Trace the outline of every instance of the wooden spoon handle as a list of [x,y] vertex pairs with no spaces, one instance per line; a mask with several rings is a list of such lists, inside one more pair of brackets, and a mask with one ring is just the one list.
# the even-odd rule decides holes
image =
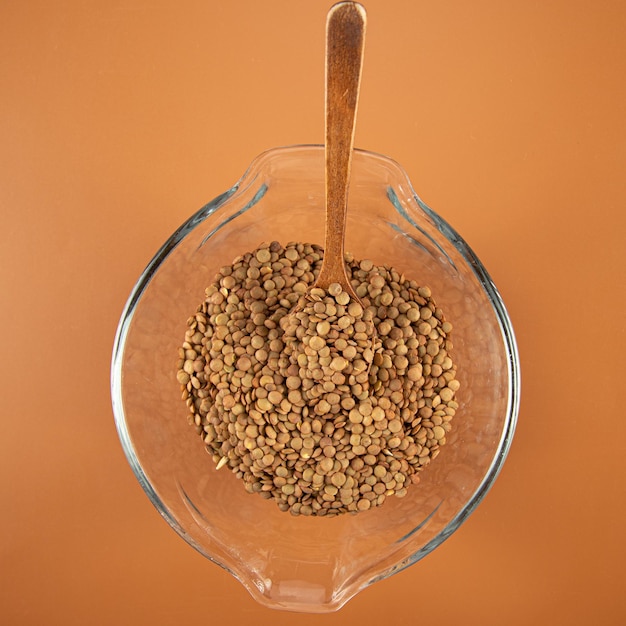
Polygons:
[[326,126],[325,148],[326,164],[326,221],[324,262],[317,283],[321,287],[326,287],[332,282],[338,282],[344,286],[350,287],[346,274],[344,258],[344,247],[348,190],[355,130],[356,114],[359,93],[365,37],[366,15],[364,8],[356,2],[340,2],[332,7],[328,13],[326,29],[326,108],[325,112]]

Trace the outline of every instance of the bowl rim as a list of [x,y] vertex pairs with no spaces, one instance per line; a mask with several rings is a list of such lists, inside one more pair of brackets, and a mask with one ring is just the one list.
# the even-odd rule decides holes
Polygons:
[[[453,245],[471,269],[488,298],[497,319],[507,356],[508,392],[506,411],[501,436],[490,464],[481,481],[463,507],[445,526],[440,532],[412,555],[362,584],[352,593],[346,595],[339,606],[344,604],[363,587],[402,571],[434,550],[457,530],[483,500],[499,475],[510,449],[518,420],[521,391],[520,359],[515,335],[510,317],[499,292],[485,267],[461,235],[417,195],[404,168],[392,158],[372,151],[355,148],[354,152],[360,157],[379,161],[394,169],[403,179],[407,186],[405,190],[430,219],[443,236]],[[186,236],[238,192],[265,162],[287,153],[324,151],[323,144],[295,144],[270,148],[260,153],[250,162],[244,173],[228,190],[214,198],[186,219],[167,239],[153,256],[135,283],[125,304],[116,330],[111,361],[110,386],[113,411],[116,428],[126,459],[142,488],[159,513],[184,540],[206,557],[211,558],[185,531],[152,486],[143,468],[136,451],[127,425],[122,394],[123,357],[129,328],[139,302],[161,264]],[[211,559],[229,571],[252,592],[258,591],[247,584],[222,562]]]

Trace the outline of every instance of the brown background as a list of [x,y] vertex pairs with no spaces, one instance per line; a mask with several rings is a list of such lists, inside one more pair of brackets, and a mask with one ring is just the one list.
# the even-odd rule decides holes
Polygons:
[[[157,248],[189,214],[232,184],[258,152],[276,145],[323,142],[324,21],[330,2],[294,0],[191,1],[75,0],[9,2],[0,1],[0,268],[1,306],[0,539],[0,622],[10,625],[289,624],[295,615],[261,608],[235,580],[187,546],[157,514],[127,466],[114,426],[109,395],[109,364],[115,328],[130,288]],[[387,154],[403,164],[421,197],[460,231],[490,271],[508,307],[517,333],[522,363],[523,393],[518,432],[503,472],[484,502],[456,534],[419,564],[362,592],[337,615],[298,617],[300,624],[430,623],[443,625],[622,624],[626,621],[623,577],[626,541],[624,391],[626,227],[626,4],[619,0],[497,1],[368,0],[369,27],[356,146]]]

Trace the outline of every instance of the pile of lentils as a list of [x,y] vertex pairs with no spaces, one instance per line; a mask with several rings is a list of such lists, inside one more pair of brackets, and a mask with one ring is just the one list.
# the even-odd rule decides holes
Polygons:
[[206,292],[206,298],[188,321],[184,342],[179,351],[177,379],[193,425],[219,470],[227,465],[250,492],[275,501],[280,509],[294,515],[325,516],[364,511],[382,504],[388,496],[404,497],[410,485],[419,482],[419,474],[439,453],[458,405],[454,397],[459,387],[451,354],[451,326],[433,300],[430,289],[404,277],[395,269],[345,255],[348,273],[357,301],[337,283],[323,289],[313,287],[322,264],[323,249],[314,244],[272,242],[236,258],[231,265],[222,268]]

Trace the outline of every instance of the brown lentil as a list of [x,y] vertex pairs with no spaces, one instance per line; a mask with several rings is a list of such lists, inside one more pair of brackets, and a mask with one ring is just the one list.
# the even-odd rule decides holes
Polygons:
[[403,497],[445,444],[458,403],[455,396],[460,387],[451,355],[451,324],[435,304],[430,289],[404,277],[395,269],[347,256],[349,275],[361,303],[354,301],[337,283],[324,290],[313,288],[324,256],[319,245],[291,242],[284,247],[275,241],[242,255],[220,270],[194,315],[190,316],[175,375],[190,415],[188,421],[199,432],[218,469],[226,466],[242,480],[246,490],[274,500],[281,510],[297,515],[329,516],[364,511],[381,505],[390,496]]

